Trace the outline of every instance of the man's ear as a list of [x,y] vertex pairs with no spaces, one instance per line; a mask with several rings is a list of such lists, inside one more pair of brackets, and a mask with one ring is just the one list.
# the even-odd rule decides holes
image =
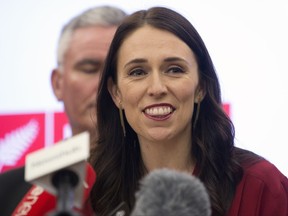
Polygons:
[[62,101],[63,97],[63,75],[61,71],[57,68],[55,70],[54,68],[51,74],[51,83],[54,94],[56,97],[58,101]]
[[108,90],[113,100],[115,105],[119,108],[123,108],[119,106],[121,106],[121,97],[118,87],[114,82],[111,77],[110,77],[107,84]]

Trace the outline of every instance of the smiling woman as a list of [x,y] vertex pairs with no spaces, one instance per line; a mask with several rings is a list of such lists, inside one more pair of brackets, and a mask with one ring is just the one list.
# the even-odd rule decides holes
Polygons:
[[[195,101],[201,93],[198,76],[198,68],[195,57],[188,46],[177,37],[169,32],[146,25],[134,32],[126,38],[119,50],[119,55],[117,67],[117,84],[110,78],[108,88],[113,98],[114,102],[118,108],[121,100],[121,105],[126,114],[127,122],[140,137],[142,147],[142,151],[149,151],[149,143],[154,142],[161,142],[156,146],[163,145],[163,138],[165,141],[165,150],[169,146],[175,148],[175,144],[182,145],[179,141],[179,135],[183,136],[184,130],[187,138],[191,130],[191,120]],[[141,43],[143,37],[148,39]],[[184,142],[192,142],[185,138]],[[186,163],[190,165],[190,158]],[[148,37],[153,34],[153,38]],[[190,144],[185,146],[189,148]],[[190,148],[185,150],[189,152]],[[144,155],[150,155],[148,152]]]
[[234,147],[234,126],[222,108],[222,103],[219,82],[211,59],[203,41],[195,29],[187,19],[169,8],[156,7],[146,10],[138,11],[126,18],[117,30],[109,50],[99,88],[97,107],[98,131],[99,137],[97,145],[92,154],[91,162],[97,172],[97,180],[92,190],[91,197],[91,203],[97,215],[106,215],[124,201],[132,211],[135,204],[135,193],[139,187],[139,181],[151,171],[161,168],[167,168],[184,172],[197,176],[204,183],[210,198],[213,215],[271,215],[286,216],[288,211],[287,203],[288,197],[288,180],[274,165],[256,154]]

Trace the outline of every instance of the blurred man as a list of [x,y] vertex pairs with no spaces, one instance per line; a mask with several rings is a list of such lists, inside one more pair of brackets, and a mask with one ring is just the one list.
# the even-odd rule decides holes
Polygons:
[[72,134],[75,135],[84,131],[88,130],[92,138],[96,136],[95,131],[95,127],[97,124],[95,109],[95,104],[98,87],[99,77],[103,68],[108,49],[117,27],[126,15],[123,11],[115,8],[107,7],[98,7],[89,10],[78,16],[73,19],[65,25],[60,36],[57,57],[58,67],[54,69],[51,76],[51,80],[54,93],[59,101],[63,101],[65,110],[72,130]]
[[[54,93],[59,101],[63,101],[65,110],[72,130],[72,136],[85,131],[89,131],[92,139],[97,137],[96,130],[97,124],[95,112],[95,104],[98,87],[98,82],[104,63],[107,52],[117,27],[126,16],[125,12],[115,7],[103,6],[93,8],[85,11],[68,22],[63,28],[59,40],[57,58],[57,68],[52,71],[51,78],[51,82]],[[24,202],[29,193],[33,193],[33,188],[31,184],[24,181],[24,168],[23,167],[0,174],[0,212],[1,216],[20,215],[31,215],[34,206],[37,206],[37,200],[33,200],[33,205],[27,206],[27,202]],[[56,204],[49,206],[48,204],[55,202],[55,198],[49,198],[45,207],[45,211],[54,208]],[[23,214],[17,211],[28,211]],[[42,213],[43,208],[39,208]],[[42,215],[41,213],[36,215]]]

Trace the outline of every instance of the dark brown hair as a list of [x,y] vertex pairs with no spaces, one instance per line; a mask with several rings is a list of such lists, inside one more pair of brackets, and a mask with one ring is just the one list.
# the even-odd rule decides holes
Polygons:
[[[240,179],[242,171],[239,165],[234,158],[234,128],[232,123],[223,110],[222,105],[220,87],[218,80],[212,61],[204,43],[196,30],[188,20],[178,13],[167,8],[160,7],[156,7],[146,10],[138,11],[127,17],[117,30],[107,56],[106,63],[100,83],[98,96],[97,107],[98,129],[99,138],[96,149],[92,152],[91,163],[95,168],[97,175],[97,180],[91,192],[91,202],[96,214],[102,215],[106,215],[116,207],[120,202],[125,201],[132,210],[135,202],[134,194],[137,189],[139,181],[145,173],[145,168],[141,156],[137,135],[125,119],[126,137],[123,136],[118,109],[115,105],[107,89],[107,81],[111,76],[116,84],[117,81],[117,61],[119,49],[127,36],[142,26],[147,25],[170,32],[179,38],[189,46],[195,55],[198,64],[200,81],[200,86],[205,91],[205,96],[201,103],[201,107],[196,127],[193,129],[191,157],[195,158],[197,162],[198,176],[203,182],[208,190],[213,210],[213,215],[224,215],[229,208],[234,195],[236,186]],[[195,117],[194,113],[191,121],[193,122]],[[195,111],[197,104],[195,104]]]

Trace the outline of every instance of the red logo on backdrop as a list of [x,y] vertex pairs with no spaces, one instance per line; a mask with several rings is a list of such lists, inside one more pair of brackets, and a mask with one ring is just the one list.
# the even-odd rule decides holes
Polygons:
[[230,104],[228,103],[224,103],[223,106],[223,108],[227,115],[231,117],[230,108]]
[[44,147],[45,141],[44,143],[45,137],[44,138],[45,130],[45,117],[44,112],[40,114],[24,114],[4,115],[0,115],[0,172],[16,167],[24,165],[25,161],[25,156],[27,153]]
[[67,137],[71,136],[71,130],[68,121],[68,119],[65,113],[63,112],[55,112],[54,115],[54,143],[55,143],[62,140],[63,138],[67,138]]

